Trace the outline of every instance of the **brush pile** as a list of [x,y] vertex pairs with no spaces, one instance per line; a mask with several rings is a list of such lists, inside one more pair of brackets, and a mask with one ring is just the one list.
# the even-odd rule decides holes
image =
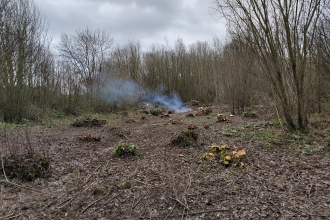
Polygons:
[[15,156],[3,157],[2,160],[2,166],[3,166],[1,170],[6,176],[7,177],[11,179],[13,178],[17,178],[24,181],[32,181],[38,178],[42,178],[47,176],[50,165],[49,160],[49,158],[44,156],[43,154],[34,154],[36,155]]
[[184,130],[176,137],[172,137],[171,140],[171,145],[182,147],[186,147],[191,145],[195,142],[196,142],[198,138],[198,134],[195,131],[191,130]]

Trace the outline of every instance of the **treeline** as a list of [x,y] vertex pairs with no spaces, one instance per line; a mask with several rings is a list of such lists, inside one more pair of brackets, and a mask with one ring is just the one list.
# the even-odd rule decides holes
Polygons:
[[0,115],[2,120],[12,122],[21,121],[25,118],[32,118],[39,112],[51,105],[51,98],[56,89],[54,74],[54,57],[49,48],[49,42],[46,34],[44,17],[32,2],[25,0],[21,1],[15,0],[0,0]]
[[[225,19],[231,38],[237,40],[241,44],[245,45],[252,51],[262,70],[262,75],[267,78],[271,90],[281,115],[284,120],[287,127],[291,130],[299,130],[303,132],[307,131],[310,109],[313,104],[314,99],[310,99],[316,94],[311,89],[316,86],[312,82],[322,75],[321,65],[326,64],[326,59],[324,59],[328,53],[327,46],[329,42],[329,10],[330,0],[323,0],[279,1],[271,0],[267,1],[251,0],[252,1],[236,0],[214,0],[214,9],[217,14]],[[320,99],[320,95],[321,85],[319,85],[319,91],[317,95]],[[318,50],[321,53],[319,57],[315,54]],[[321,49],[326,49],[323,56]],[[316,66],[318,62],[320,66]]]
[[[166,42],[160,45],[154,45],[143,51],[138,41],[133,41],[123,45],[117,45],[114,39],[106,31],[89,29],[76,31],[73,35],[63,33],[54,53],[50,48],[44,18],[31,0],[0,0],[0,117],[0,121],[13,122],[20,122],[26,119],[31,120],[37,120],[53,112],[73,113],[85,111],[95,111],[104,112],[111,111],[120,105],[133,105],[140,101],[138,97],[134,97],[128,102],[108,102],[101,94],[111,83],[119,79],[139,85],[136,89],[144,88],[144,91],[161,91],[168,95],[174,92],[178,93],[185,102],[196,100],[218,104],[230,104],[232,113],[240,113],[247,107],[252,105],[273,103],[277,98],[273,93],[271,79],[265,76],[262,62],[251,46],[238,38],[233,37],[229,42],[222,42],[216,38],[209,42],[197,42],[188,46],[180,38],[172,45]],[[330,81],[329,68],[329,48],[330,43],[327,37],[330,33],[326,23],[317,30],[313,52],[308,55],[308,72],[311,84],[308,90],[308,113],[321,112],[323,103],[328,102]],[[115,92],[120,92],[129,88],[120,88]],[[111,97],[111,92],[105,94]]]

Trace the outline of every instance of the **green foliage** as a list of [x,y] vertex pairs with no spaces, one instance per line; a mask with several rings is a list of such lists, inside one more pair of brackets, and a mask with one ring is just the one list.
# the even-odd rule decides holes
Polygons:
[[158,109],[152,109],[151,111],[150,109],[150,114],[154,116],[158,116],[162,114],[162,111]]
[[2,132],[6,132],[7,130],[12,128],[15,127],[15,124],[8,123],[4,122],[0,122],[0,134]]
[[272,123],[276,126],[281,126],[282,124],[281,120],[278,118],[275,119],[274,118]]
[[274,129],[268,128],[270,129],[262,128],[256,128],[255,130],[249,131],[244,135],[244,139],[247,140],[251,140],[255,141],[260,145],[268,147],[281,145],[281,132]]
[[266,122],[266,123],[258,125],[253,124],[243,128],[244,129],[240,129],[241,136],[247,141],[252,141],[259,145],[267,147],[281,146],[281,145],[285,144],[285,130],[281,127],[275,126],[274,123],[270,122]]
[[306,154],[312,154],[312,153],[321,151],[326,148],[324,146],[314,145],[309,144],[305,143],[303,143],[298,145],[298,151]]
[[105,188],[103,187],[96,187],[95,189],[94,187],[93,194],[94,195],[100,195],[105,193]]
[[4,130],[6,126],[6,123],[2,122],[0,122],[0,131]]
[[223,135],[230,137],[238,137],[240,134],[239,130],[235,129],[230,129],[225,131],[224,130]]
[[118,145],[117,145],[113,151],[113,155],[117,157],[122,157],[137,156],[141,156],[143,155],[136,147],[135,145],[136,144],[123,142]]
[[60,118],[62,118],[66,116],[67,115],[64,109],[59,109],[55,111],[55,117]]
[[123,189],[127,189],[131,188],[131,182],[127,181],[125,181],[117,185],[118,188]]

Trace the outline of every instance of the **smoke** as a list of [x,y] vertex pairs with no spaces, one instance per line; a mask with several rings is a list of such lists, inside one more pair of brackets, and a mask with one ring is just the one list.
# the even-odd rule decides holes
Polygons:
[[112,80],[104,84],[103,88],[99,92],[100,97],[104,100],[110,103],[115,105],[124,103],[128,104],[128,103],[132,104],[139,101],[144,92],[143,93],[143,88],[139,86],[136,82],[122,79],[112,79]]
[[191,110],[187,105],[182,102],[178,94],[174,93],[173,93],[169,96],[163,94],[161,95],[157,93],[152,93],[146,96],[144,101],[148,103],[157,103],[161,104],[165,106],[169,109],[179,113],[180,112],[188,111]]
[[157,103],[166,106],[169,110],[173,110],[177,113],[191,110],[187,105],[182,102],[178,94],[173,93],[169,96],[165,95],[165,88],[163,85],[154,91],[144,88],[134,81],[130,80],[118,79],[113,79],[108,82],[104,83],[103,87],[98,93],[101,98],[106,101],[110,103],[115,105],[122,104],[135,104],[141,102],[145,102],[151,104]]

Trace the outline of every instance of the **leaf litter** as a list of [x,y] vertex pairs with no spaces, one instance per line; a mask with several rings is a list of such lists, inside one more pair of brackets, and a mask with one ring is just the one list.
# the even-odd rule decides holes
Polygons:
[[[325,147],[318,151],[307,153],[297,150],[296,146],[305,144],[303,139],[293,142],[287,140],[280,146],[269,147],[262,139],[251,136],[251,127],[260,126],[266,118],[246,118],[235,116],[230,118],[231,123],[219,123],[218,114],[227,111],[216,108],[207,115],[196,117],[186,117],[187,113],[171,114],[172,121],[182,121],[182,123],[165,123],[169,120],[161,116],[143,115],[149,120],[138,120],[142,115],[136,111],[136,123],[125,123],[126,119],[119,117],[111,120],[111,128],[116,128],[115,132],[103,127],[77,127],[67,126],[47,128],[35,126],[31,128],[31,142],[35,144],[37,150],[47,147],[47,154],[50,159],[51,177],[37,179],[33,182],[22,182],[14,177],[11,181],[20,185],[8,185],[1,173],[0,214],[2,219],[147,219],[324,219],[330,216],[330,180],[329,169],[330,165],[329,148]],[[191,125],[202,128],[194,131],[198,136],[193,145],[183,147],[171,144],[171,138],[176,137]],[[123,141],[135,144],[143,153],[143,157],[113,157],[113,149]],[[230,147],[220,162],[214,159],[202,160],[200,156],[206,153],[212,158],[217,152],[208,152],[210,146],[223,146],[224,144]],[[235,156],[244,154],[246,166],[222,166],[225,161],[233,162]],[[101,137],[100,140],[92,142],[77,140],[83,134],[92,134],[87,137]],[[117,131],[128,131],[123,136],[117,135]],[[235,136],[228,136],[227,133],[236,130]],[[29,187],[19,187],[23,184]]]

